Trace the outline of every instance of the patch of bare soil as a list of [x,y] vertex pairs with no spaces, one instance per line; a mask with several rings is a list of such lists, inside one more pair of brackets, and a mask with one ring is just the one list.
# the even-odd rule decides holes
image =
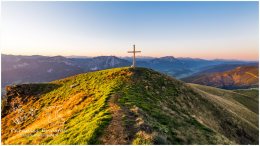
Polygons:
[[113,145],[118,144],[122,145],[127,144],[131,144],[131,141],[134,134],[132,133],[136,133],[134,131],[135,128],[130,125],[130,126],[125,124],[123,118],[134,118],[125,108],[121,108],[119,104],[118,103],[118,98],[121,96],[117,94],[113,94],[115,95],[112,95],[109,101],[109,105],[110,111],[112,115],[112,119],[110,122],[110,123],[106,129],[105,129],[103,134],[100,139],[99,139],[102,144],[106,144]]

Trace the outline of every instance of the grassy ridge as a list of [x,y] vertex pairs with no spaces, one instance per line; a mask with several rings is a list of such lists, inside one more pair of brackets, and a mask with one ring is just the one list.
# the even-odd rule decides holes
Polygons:
[[[41,86],[44,92],[31,95],[25,94],[18,94],[13,97],[17,102],[21,99],[27,99],[26,102],[18,102],[26,112],[20,113],[6,108],[8,114],[2,118],[2,141],[7,144],[99,144],[105,130],[111,122],[112,114],[109,107],[109,100],[112,97],[117,97],[113,104],[118,104],[122,121],[117,123],[124,123],[119,127],[123,127],[129,144],[258,144],[258,115],[255,108],[258,108],[258,103],[254,100],[247,102],[247,98],[244,94],[197,85],[187,84],[149,69],[141,68],[118,68],[82,74],[49,83],[56,86],[51,90],[47,90],[48,86]],[[35,116],[24,120],[21,124],[18,125],[11,121],[19,116],[25,116],[32,108],[36,108]],[[38,130],[33,132],[11,132],[12,129],[31,130]],[[117,133],[107,131],[106,136],[113,136],[112,133]],[[52,134],[55,136],[47,136]]]
[[133,144],[221,144],[231,144],[232,142],[225,137],[196,120],[188,111],[191,107],[192,95],[192,91],[181,82],[147,69],[138,68],[134,70],[133,82],[126,86],[122,90],[122,97],[118,100],[122,105],[126,106],[135,113],[139,120],[142,121],[140,125],[136,124],[138,130],[133,141]]
[[[156,72],[142,68],[138,68],[133,70],[134,74],[130,84],[122,89],[122,96],[119,100],[122,105],[129,107],[136,115],[145,125],[139,127],[137,131],[136,140],[134,139],[134,144],[164,143],[167,144],[225,144],[240,143],[244,144],[251,143],[258,143],[258,115],[250,111],[247,107],[228,97],[226,100],[210,100],[213,98],[207,94],[203,94],[201,90],[196,90],[185,84],[184,83]],[[229,106],[221,106],[227,103],[233,103],[234,110],[229,110]],[[242,114],[243,119],[238,115]],[[213,87],[212,93],[214,89],[219,90]],[[217,96],[214,92],[213,96]],[[148,129],[153,129],[152,132]],[[243,118],[249,118],[246,120]]]

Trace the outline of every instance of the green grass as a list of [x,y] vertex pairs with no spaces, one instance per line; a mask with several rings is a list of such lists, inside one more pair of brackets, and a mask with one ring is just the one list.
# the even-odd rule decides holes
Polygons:
[[[258,144],[258,116],[255,109],[258,108],[258,103],[253,99],[248,100],[248,96],[254,95],[251,93],[240,93],[243,91],[230,91],[190,84],[186,84],[173,78],[145,68],[117,68],[82,74],[49,83],[56,86],[50,90],[49,86],[44,86],[39,91],[37,87],[37,99],[26,96],[22,97],[31,99],[22,106],[27,111],[32,107],[37,108],[36,117],[25,120],[22,125],[16,125],[12,123],[12,119],[16,117],[18,113],[12,112],[2,119],[2,142],[8,144],[100,144],[99,139],[110,122],[112,117],[110,112],[108,103],[110,96],[115,94],[119,95],[118,103],[122,109],[123,113],[123,126],[127,129],[130,136],[129,140],[131,144]],[[21,129],[27,128],[30,126],[37,129],[63,129],[63,131],[52,137],[44,137],[40,136],[43,132],[39,131],[34,133],[30,136],[20,137],[10,132],[12,128]],[[63,124],[59,125],[60,119],[53,118],[50,124],[46,118],[46,112],[54,116],[55,110],[48,111],[47,108],[54,106],[62,106],[59,112],[61,115]]]
[[[139,107],[139,112],[136,113],[138,117],[143,119],[147,125],[152,131],[142,129],[142,126],[139,127],[139,132],[145,132],[152,137],[147,140],[139,135],[136,136],[133,140],[133,144],[148,144],[152,143],[167,144],[215,144],[220,143],[224,144],[233,143],[218,133],[210,129],[206,126],[200,123],[196,120],[187,112],[188,108],[186,104],[192,101],[183,95],[190,93],[182,82],[178,81],[162,75],[156,72],[151,71],[146,69],[139,68],[134,70],[133,83],[128,86],[123,87],[121,92],[122,96],[119,100],[120,104],[124,106],[128,106],[130,110],[135,107]],[[158,138],[158,135],[163,135],[163,137]]]
[[[10,140],[9,144],[79,144],[93,144],[98,143],[98,138],[102,133],[103,129],[108,125],[111,118],[108,108],[107,101],[111,94],[128,78],[127,73],[128,68],[122,68],[118,69],[115,69],[89,73],[83,74],[52,82],[52,84],[60,85],[59,87],[47,93],[42,94],[40,99],[30,105],[24,105],[24,109],[27,106],[33,107],[37,107],[39,109],[38,116],[41,115],[46,107],[63,105],[63,112],[64,116],[67,111],[74,111],[72,115],[63,117],[65,122],[61,128],[65,130],[57,135],[57,136],[38,139],[33,139],[39,132],[34,133],[32,136],[21,137],[15,141]],[[13,133],[8,133],[9,129],[8,127],[2,129],[7,132],[4,138],[11,137]],[[58,128],[57,126],[47,127],[49,126],[39,124],[37,128]],[[31,124],[37,120],[37,119],[26,120],[25,123],[27,125]],[[9,122],[7,118],[5,118],[1,121],[5,124]],[[72,88],[71,85],[77,85]]]

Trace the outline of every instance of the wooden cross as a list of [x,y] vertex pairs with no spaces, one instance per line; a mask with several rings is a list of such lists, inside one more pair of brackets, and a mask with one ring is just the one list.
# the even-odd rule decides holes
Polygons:
[[136,51],[135,49],[135,45],[133,45],[133,51],[128,51],[128,53],[133,53],[133,63],[131,67],[135,67],[136,65],[135,53],[141,53],[141,51]]

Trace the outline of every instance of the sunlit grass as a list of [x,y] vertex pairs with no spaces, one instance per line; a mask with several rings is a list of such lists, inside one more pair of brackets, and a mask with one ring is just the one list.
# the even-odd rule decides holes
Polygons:
[[[13,128],[16,127],[19,129],[21,125],[15,125],[13,124],[9,125],[11,122],[10,118],[17,115],[14,114],[2,119],[2,125],[6,125],[4,129],[5,133],[4,137],[5,143],[14,144],[91,144],[98,143],[97,138],[102,132],[102,131],[108,124],[111,119],[111,116],[108,110],[107,100],[114,91],[117,88],[121,85],[123,81],[129,78],[130,73],[127,68],[120,68],[84,74],[82,74],[53,82],[51,83],[59,85],[59,87],[49,92],[42,95],[39,100],[23,106],[26,110],[30,107],[34,107],[38,109],[37,118],[33,119],[29,119],[24,122],[24,129],[57,129],[59,128],[65,130],[55,136],[45,137],[40,137],[41,132],[37,132],[25,137],[9,132],[10,128],[6,127],[8,125]],[[53,106],[58,106],[59,109],[53,109],[53,111],[47,111],[46,108]],[[55,110],[59,110],[59,118],[55,118]],[[54,134],[49,132],[44,134]],[[48,122],[51,118],[51,123]]]

